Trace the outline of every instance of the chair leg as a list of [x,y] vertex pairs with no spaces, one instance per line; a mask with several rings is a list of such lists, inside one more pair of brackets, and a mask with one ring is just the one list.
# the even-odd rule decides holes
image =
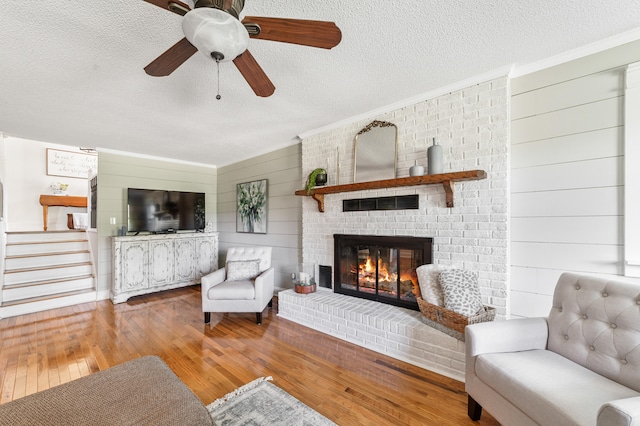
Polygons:
[[468,415],[471,420],[476,421],[480,420],[482,412],[482,406],[477,402],[469,395],[468,396]]
[[256,312],[256,317],[257,323],[259,326],[262,322],[262,312],[258,312],[257,314]]
[[209,312],[204,312],[204,320],[205,324],[206,324],[210,323],[211,315],[211,313]]

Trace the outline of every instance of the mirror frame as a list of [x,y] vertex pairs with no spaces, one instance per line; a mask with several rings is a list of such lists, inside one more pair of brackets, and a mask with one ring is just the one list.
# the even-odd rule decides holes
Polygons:
[[[392,123],[384,121],[374,120],[358,132],[355,137],[354,150],[354,182],[363,182],[390,179],[396,178],[398,141],[397,136],[397,126]],[[394,134],[388,136],[384,133],[391,133],[384,130],[386,128],[393,128]]]

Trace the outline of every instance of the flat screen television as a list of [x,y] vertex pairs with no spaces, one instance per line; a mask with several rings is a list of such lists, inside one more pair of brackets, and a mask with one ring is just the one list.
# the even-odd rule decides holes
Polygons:
[[173,232],[181,230],[203,230],[205,226],[205,193],[128,188],[127,204],[128,232],[145,232],[160,233]]

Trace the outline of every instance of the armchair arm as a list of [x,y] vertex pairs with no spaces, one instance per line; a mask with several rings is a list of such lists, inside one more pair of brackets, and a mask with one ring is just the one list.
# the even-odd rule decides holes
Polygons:
[[598,412],[597,421],[598,426],[640,426],[640,397],[632,397],[608,402],[601,406]]
[[546,349],[548,334],[548,327],[546,318],[525,318],[510,320],[480,323],[468,325],[465,329],[465,337],[467,354],[474,357],[484,353],[513,352],[537,349]]
[[256,298],[261,306],[265,306],[273,297],[274,287],[274,269],[275,268],[271,267],[261,273],[255,280],[255,286]]
[[212,287],[221,283],[225,281],[226,277],[226,268],[221,268],[206,275],[201,278],[201,282],[202,292],[203,295]]

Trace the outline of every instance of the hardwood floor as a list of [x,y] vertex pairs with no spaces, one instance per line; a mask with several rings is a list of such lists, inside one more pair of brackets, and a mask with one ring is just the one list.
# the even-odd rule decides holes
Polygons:
[[199,286],[131,298],[129,302],[116,305],[107,300],[0,320],[0,403],[4,403],[145,355],[159,355],[203,402],[207,404],[257,377],[273,376],[273,383],[340,425],[499,425],[488,413],[483,413],[481,422],[472,422],[466,415],[466,394],[462,383],[312,330],[276,316],[276,309],[265,311],[262,326],[255,325],[255,314],[212,314],[211,325],[203,324]]

